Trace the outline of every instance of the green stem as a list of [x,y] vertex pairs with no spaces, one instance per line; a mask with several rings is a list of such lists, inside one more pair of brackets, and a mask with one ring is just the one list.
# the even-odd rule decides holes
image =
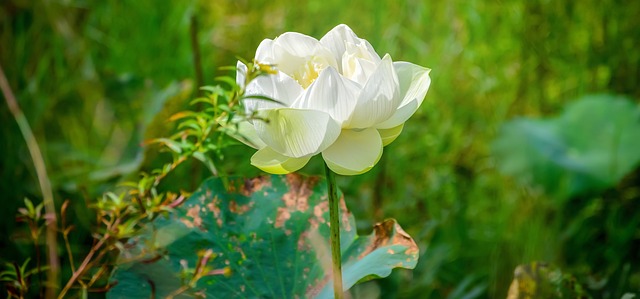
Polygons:
[[325,169],[328,186],[328,192],[330,211],[330,235],[331,251],[332,255],[334,296],[335,299],[343,299],[343,286],[341,264],[340,233],[340,222],[339,224],[340,216],[339,201],[335,179],[335,175],[329,168],[325,161]]
[[[190,37],[192,49],[193,64],[195,72],[196,86],[196,96],[199,97],[203,95],[202,91],[199,89],[204,85],[203,80],[203,75],[200,52],[199,44],[198,39],[198,23],[195,14],[192,14],[190,20]],[[200,164],[192,160],[191,165],[191,172],[190,190],[195,190],[199,184],[202,174],[202,170]],[[196,111],[202,111],[202,102],[196,104]]]

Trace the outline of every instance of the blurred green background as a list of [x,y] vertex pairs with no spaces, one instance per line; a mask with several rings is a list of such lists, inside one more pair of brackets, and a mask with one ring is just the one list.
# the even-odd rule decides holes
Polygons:
[[[390,53],[394,60],[404,60],[432,68],[432,84],[424,104],[406,124],[404,133],[386,151],[378,166],[363,176],[338,178],[361,232],[368,233],[373,223],[388,217],[396,218],[421,247],[421,259],[415,271],[396,271],[390,278],[357,286],[353,293],[362,297],[405,298],[505,298],[516,266],[538,260],[551,262],[574,274],[595,297],[612,298],[640,290],[640,213],[640,173],[637,167],[617,184],[602,191],[562,199],[533,184],[524,184],[498,171],[501,156],[492,154],[492,145],[503,123],[517,116],[540,118],[559,114],[568,102],[589,93],[623,94],[637,103],[640,95],[640,1],[605,0],[563,1],[536,0],[508,1],[453,0],[449,1],[247,1],[175,1],[5,0],[0,3],[0,62],[44,153],[58,206],[66,199],[71,199],[78,229],[72,241],[75,253],[82,254],[91,241],[92,216],[86,205],[121,180],[158,164],[163,157],[140,146],[143,140],[168,134],[172,126],[165,119],[183,108],[198,93],[190,30],[196,28],[204,84],[215,84],[215,76],[230,74],[217,68],[235,64],[236,57],[252,58],[260,41],[292,30],[319,38],[336,24],[347,23],[359,36],[370,41],[379,54]],[[14,216],[24,197],[41,199],[34,168],[23,138],[5,103],[0,104],[0,187],[3,207],[0,211],[1,261],[23,260],[33,252]],[[228,174],[259,175],[249,164],[252,149],[239,146],[228,148],[218,165]],[[194,189],[203,174],[187,164],[171,179],[177,186]],[[322,175],[321,161],[315,158],[302,172]]]

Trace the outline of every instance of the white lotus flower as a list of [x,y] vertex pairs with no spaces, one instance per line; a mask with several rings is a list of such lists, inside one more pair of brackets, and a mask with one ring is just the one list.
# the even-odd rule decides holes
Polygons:
[[[402,130],[404,123],[420,106],[430,85],[429,69],[407,62],[393,62],[389,54],[381,58],[374,50],[368,41],[360,38],[347,25],[338,25],[319,40],[299,33],[287,32],[274,39],[264,39],[257,49],[255,61],[261,64],[275,65],[277,74],[258,77],[246,86],[246,95],[261,95],[276,99],[279,103],[254,99],[244,101],[248,112],[256,111],[269,122],[255,120],[240,124],[240,132],[245,138],[246,143],[258,149],[251,159],[253,165],[269,173],[282,174],[293,172],[303,167],[312,156],[320,153],[331,170],[341,175],[353,175],[367,172],[379,161],[384,147],[395,140]],[[244,84],[247,66],[238,61],[237,84]]]

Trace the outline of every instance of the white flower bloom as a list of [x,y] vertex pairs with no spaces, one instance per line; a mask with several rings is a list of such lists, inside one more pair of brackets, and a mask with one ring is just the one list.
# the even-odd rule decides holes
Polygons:
[[[253,165],[269,173],[280,174],[293,172],[303,167],[312,156],[320,153],[332,171],[344,175],[361,174],[371,169],[380,159],[384,146],[388,145],[401,133],[404,123],[415,112],[422,102],[430,85],[429,69],[407,62],[393,62],[388,53],[381,59],[367,40],[359,38],[347,25],[338,25],[319,40],[299,33],[287,32],[273,40],[265,39],[258,47],[255,59],[258,63],[275,65],[278,74],[257,77],[246,86],[246,95],[262,95],[275,99],[279,103],[254,99],[244,101],[248,112],[256,111],[261,116],[269,120],[243,123],[239,126],[240,132],[258,151],[250,160]],[[247,66],[238,61],[237,83],[244,84]]]

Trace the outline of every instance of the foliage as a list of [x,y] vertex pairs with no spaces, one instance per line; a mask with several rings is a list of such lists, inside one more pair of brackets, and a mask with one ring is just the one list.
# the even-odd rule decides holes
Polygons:
[[640,160],[640,107],[627,99],[613,96],[599,95],[601,96],[588,96],[568,105],[563,114],[556,118],[540,120],[522,119],[507,122],[494,144],[495,155],[501,157],[498,165],[501,171],[507,174],[516,176],[526,183],[544,188],[547,193],[561,199],[589,193],[596,193],[615,186],[621,179],[637,166]]
[[7,270],[0,272],[0,282],[6,283],[7,292],[9,296],[17,298],[25,298],[29,292],[32,276],[42,271],[46,270],[47,267],[40,267],[33,269],[29,269],[28,266],[30,259],[28,259],[21,265],[15,262],[11,263],[7,263]]
[[[533,120],[523,118],[507,122],[494,144],[495,155],[502,157],[498,166],[500,170],[517,178],[534,189],[541,188],[556,200],[561,218],[554,223],[560,226],[565,244],[563,254],[568,265],[583,265],[569,269],[593,281],[591,291],[600,298],[608,293],[614,298],[622,295],[619,285],[606,283],[609,279],[640,275],[640,268],[628,262],[638,258],[635,248],[640,244],[640,240],[637,236],[640,217],[625,211],[636,210],[639,206],[635,175],[628,173],[638,166],[640,159],[640,107],[625,98],[607,95],[595,95],[582,98],[570,104],[560,116],[554,118]],[[592,246],[606,239],[606,246]],[[576,251],[571,248],[591,248],[587,251]]]
[[[250,97],[244,95],[244,90],[228,77],[220,77],[219,80],[228,83],[229,87],[225,89],[220,86],[202,88],[210,92],[208,96],[195,99],[191,104],[206,107],[178,113],[169,118],[170,121],[180,121],[176,128],[177,132],[168,138],[152,138],[148,143],[159,143],[172,152],[172,160],[149,174],[142,172],[138,181],[122,182],[120,192],[105,192],[102,198],[89,206],[95,210],[97,227],[92,233],[94,241],[79,265],[75,264],[69,237],[75,226],[67,221],[68,200],[64,202],[60,210],[60,231],[64,240],[70,268],[72,273],[58,294],[58,298],[64,298],[71,289],[79,286],[82,297],[86,297],[88,292],[107,292],[112,285],[103,286],[105,279],[109,277],[112,269],[111,262],[113,254],[125,249],[127,240],[138,235],[148,222],[154,219],[159,215],[169,213],[184,201],[187,195],[185,191],[175,192],[158,190],[160,183],[166,176],[189,158],[194,158],[203,162],[214,175],[218,174],[209,152],[220,153],[220,149],[229,143],[223,143],[223,135],[237,132],[237,121],[247,120],[256,121],[265,121],[250,115],[246,115],[241,104],[243,99]],[[37,269],[27,271],[26,267],[28,260],[21,268],[14,264],[8,264],[9,268],[14,267],[14,273],[9,270],[3,273],[3,278],[10,296],[20,298],[28,296],[29,284],[26,279],[32,274],[40,272],[47,267],[40,267],[40,252],[39,235],[43,228],[44,220],[55,222],[56,215],[42,215],[43,203],[34,206],[30,200],[25,199],[25,208],[19,208],[18,220],[28,223],[37,259]],[[245,84],[269,70],[268,66],[247,63],[249,67]],[[56,285],[46,287],[41,278],[38,284],[41,297],[45,288],[55,289]]]
[[[295,175],[256,178],[252,180],[234,179],[225,187],[223,180],[214,178],[208,180],[171,215],[156,219],[143,234],[132,239],[120,256],[118,269],[113,279],[118,285],[108,293],[108,298],[122,298],[158,296],[172,298],[179,295],[212,298],[331,298],[332,292],[329,241],[329,207],[326,198],[326,183],[316,177],[307,178]],[[388,276],[393,268],[414,268],[417,262],[418,247],[393,219],[377,224],[373,233],[368,236],[357,236],[354,217],[349,212],[342,201],[341,231],[344,284],[347,289],[361,281]],[[197,252],[209,252],[204,255]]]

